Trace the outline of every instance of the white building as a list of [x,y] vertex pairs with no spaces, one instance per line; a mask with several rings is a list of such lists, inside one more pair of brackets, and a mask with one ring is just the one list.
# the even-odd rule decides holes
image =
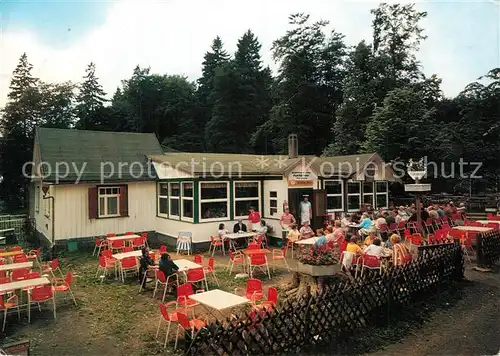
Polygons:
[[[289,155],[285,156],[170,152],[165,154],[153,134],[124,133],[47,129],[38,129],[35,144],[35,166],[44,161],[55,167],[56,163],[67,162],[73,172],[63,179],[56,180],[57,174],[43,170],[33,177],[34,193],[32,198],[31,215],[35,217],[37,231],[48,239],[56,242],[74,238],[91,238],[111,232],[119,233],[149,231],[165,242],[173,244],[180,230],[192,232],[194,247],[204,247],[217,232],[220,222],[230,231],[238,218],[247,219],[249,206],[254,206],[273,231],[272,236],[281,237],[279,219],[286,204],[297,219],[299,204],[303,195],[308,194],[313,208],[313,226],[321,226],[325,218],[336,213],[359,211],[364,203],[379,208],[388,208],[388,182],[394,181],[394,172],[376,153],[336,157],[298,156],[296,135],[289,138]],[[43,199],[43,187],[53,199]],[[79,182],[75,183],[80,171],[81,175]]]

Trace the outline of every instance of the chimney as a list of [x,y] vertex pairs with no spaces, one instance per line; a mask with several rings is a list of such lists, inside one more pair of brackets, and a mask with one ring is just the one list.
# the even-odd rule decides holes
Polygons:
[[296,134],[290,134],[288,137],[288,156],[290,159],[299,157],[298,156],[298,139]]

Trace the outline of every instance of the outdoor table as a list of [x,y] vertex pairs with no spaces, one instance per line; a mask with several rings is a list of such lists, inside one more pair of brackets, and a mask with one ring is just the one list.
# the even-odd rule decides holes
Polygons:
[[493,228],[486,227],[470,226],[456,226],[451,229],[456,230],[458,230],[476,232],[485,232],[493,230]]
[[224,316],[223,311],[232,308],[242,305],[248,304],[250,302],[247,298],[239,296],[235,294],[227,292],[217,289],[209,291],[195,294],[189,296],[190,299],[197,302],[201,305],[213,316],[218,319],[216,315],[211,311],[215,310],[220,313],[224,320]]
[[17,255],[23,254],[25,253],[21,250],[22,251],[18,251],[4,252],[0,253],[0,257],[11,257]]
[[15,263],[0,265],[0,271],[7,271],[16,269],[27,268],[32,268],[34,262],[30,261],[29,262]]
[[138,235],[134,234],[132,235],[125,235],[121,236],[107,237],[107,240],[113,242],[111,241],[128,240],[132,240],[141,237]]
[[186,259],[178,259],[172,261],[178,266],[180,271],[186,271],[190,269],[198,268],[203,267],[203,266]]
[[8,283],[0,284],[0,294],[4,294],[7,292],[16,290],[21,289],[33,288],[37,286],[46,285],[51,283],[49,279],[46,277],[40,277],[42,278],[29,279],[18,281]]
[[128,257],[139,257],[142,255],[142,251],[140,250],[135,250],[133,251],[113,254],[112,257],[118,260],[121,260]]
[[266,249],[245,249],[241,252],[247,256],[255,255],[260,254],[270,254],[271,252],[270,250]]
[[299,240],[296,241],[295,244],[302,245],[314,245],[318,237],[312,237],[310,238]]
[[484,224],[492,223],[496,223],[496,224],[500,225],[500,221],[496,220],[477,220],[477,222]]
[[233,239],[234,240],[244,238],[252,238],[258,233],[252,232],[244,232],[240,233],[232,233],[224,235],[224,239],[228,239],[230,240],[229,242],[230,248],[234,248],[232,249],[236,251],[236,250]]

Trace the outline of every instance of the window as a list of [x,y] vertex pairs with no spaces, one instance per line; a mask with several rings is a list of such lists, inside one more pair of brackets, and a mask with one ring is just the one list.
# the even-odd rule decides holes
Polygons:
[[359,211],[361,206],[361,182],[357,181],[352,181],[354,182],[347,182],[347,195],[348,211]]
[[363,204],[368,204],[374,207],[374,190],[373,182],[366,182],[366,180],[363,184]]
[[38,214],[39,211],[40,205],[40,193],[41,195],[40,188],[40,187],[41,186],[37,185],[35,191],[35,210]]
[[228,196],[229,182],[200,182],[200,221],[215,220],[227,220],[229,217],[229,198]]
[[180,218],[180,183],[168,183],[169,185],[169,217],[174,218]]
[[270,191],[270,216],[272,216],[277,215],[278,211],[278,205],[277,192],[275,191]]
[[377,209],[382,208],[388,208],[388,182],[386,181],[379,181],[375,183],[376,193],[376,207]]
[[234,182],[234,210],[235,218],[244,217],[248,216],[249,211],[250,207],[254,207],[259,212],[260,202],[259,196],[260,188],[260,182]]
[[111,217],[120,216],[119,206],[120,206],[120,187],[100,187],[98,191],[98,203],[99,201],[98,210],[98,217]]
[[194,214],[193,207],[193,182],[182,182],[182,195],[181,199],[182,203],[182,219],[185,220],[192,221],[193,219]]
[[44,214],[46,217],[50,217],[51,207],[51,203],[52,199],[44,199]]
[[324,187],[326,191],[327,195],[327,211],[331,212],[336,211],[343,211],[343,182],[340,180],[324,180]]
[[168,183],[159,183],[158,186],[158,215],[168,217]]

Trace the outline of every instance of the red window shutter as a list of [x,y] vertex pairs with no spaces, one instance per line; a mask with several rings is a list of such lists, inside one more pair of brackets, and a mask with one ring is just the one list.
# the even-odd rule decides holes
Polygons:
[[98,218],[98,204],[97,187],[90,187],[88,190],[88,203],[89,215],[89,219],[94,219]]
[[120,186],[120,216],[128,216],[128,186],[126,185],[122,186]]

